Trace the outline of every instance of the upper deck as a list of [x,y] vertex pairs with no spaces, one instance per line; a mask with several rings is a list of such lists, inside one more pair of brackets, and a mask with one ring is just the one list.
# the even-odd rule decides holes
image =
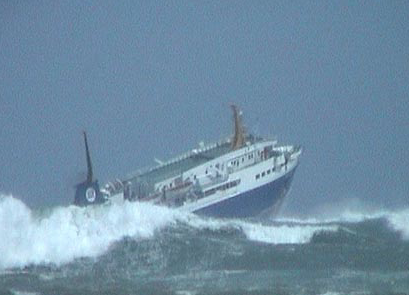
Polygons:
[[[138,171],[127,177],[126,181],[143,181],[149,183],[153,183],[179,175],[186,171],[229,153],[232,152],[231,140],[229,139],[201,148],[195,149],[154,167]],[[246,144],[251,145],[257,142],[262,142],[263,138],[250,135],[246,137]]]

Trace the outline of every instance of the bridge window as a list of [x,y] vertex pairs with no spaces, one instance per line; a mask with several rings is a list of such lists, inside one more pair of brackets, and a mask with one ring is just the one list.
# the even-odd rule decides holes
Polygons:
[[256,180],[260,178],[260,174],[257,174],[256,176]]

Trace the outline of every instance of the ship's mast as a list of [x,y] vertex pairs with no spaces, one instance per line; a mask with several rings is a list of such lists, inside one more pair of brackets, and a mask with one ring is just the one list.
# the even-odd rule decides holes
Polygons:
[[234,135],[233,135],[231,148],[234,150],[238,149],[244,146],[245,140],[245,135],[244,128],[242,124],[241,116],[242,114],[238,107],[235,105],[231,105],[232,111],[233,111],[234,129]]

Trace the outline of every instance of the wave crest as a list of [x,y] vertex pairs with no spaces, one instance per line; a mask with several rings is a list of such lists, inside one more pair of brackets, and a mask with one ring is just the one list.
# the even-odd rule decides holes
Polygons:
[[[58,265],[70,262],[77,258],[84,257],[96,257],[106,252],[112,244],[121,240],[125,237],[136,239],[152,238],[155,233],[168,226],[175,226],[183,230],[179,225],[183,225],[201,231],[207,231],[216,232],[225,230],[242,233],[247,240],[270,244],[301,244],[311,242],[316,234],[322,232],[336,232],[341,228],[346,232],[357,233],[348,230],[346,223],[356,223],[367,219],[386,218],[392,230],[401,232],[404,239],[409,239],[409,210],[403,210],[399,212],[383,212],[371,214],[354,214],[329,220],[321,220],[317,218],[307,220],[293,219],[280,219],[267,224],[254,223],[240,220],[224,220],[205,218],[171,209],[151,205],[144,203],[128,203],[114,204],[81,208],[75,206],[51,208],[47,214],[41,214],[31,210],[22,202],[12,196],[0,195],[0,269],[19,268],[34,264],[45,264],[52,263]],[[181,240],[187,238],[191,231],[187,230],[180,235]]]
[[32,264],[51,263],[59,264],[66,263],[80,257],[95,257],[106,251],[110,245],[126,236],[137,238],[147,238],[153,236],[155,231],[175,221],[174,211],[145,204],[126,203],[121,205],[100,206],[81,208],[73,206],[54,208],[48,216],[35,216],[31,210],[21,201],[11,196],[0,196],[0,234],[2,238],[0,242],[0,269],[22,267]]

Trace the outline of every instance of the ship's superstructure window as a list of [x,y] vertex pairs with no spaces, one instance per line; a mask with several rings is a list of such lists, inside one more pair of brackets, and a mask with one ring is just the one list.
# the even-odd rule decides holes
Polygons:
[[272,173],[274,173],[275,169],[274,167],[272,168],[267,170],[260,173],[255,176],[256,181],[257,180],[261,178],[259,177],[266,177],[264,176],[268,175]]
[[234,187],[240,184],[241,180],[239,179],[232,181],[214,188],[207,190],[204,194],[205,196],[209,196],[217,192],[217,191],[224,190]]
[[215,193],[217,191],[214,189],[209,189],[211,190],[207,190],[204,195],[206,196],[206,197],[211,195]]
[[[239,167],[240,163],[240,158],[233,160],[230,162],[231,166],[234,166]],[[244,157],[242,161],[244,162]]]

